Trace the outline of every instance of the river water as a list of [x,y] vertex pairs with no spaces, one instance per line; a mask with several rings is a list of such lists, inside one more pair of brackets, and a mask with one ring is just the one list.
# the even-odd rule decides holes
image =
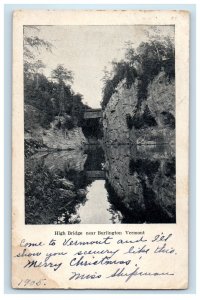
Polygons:
[[131,145],[115,145],[103,148],[99,145],[91,145],[84,151],[63,151],[51,153],[39,153],[26,159],[25,165],[26,169],[25,182],[26,224],[74,224],[78,223],[87,224],[144,223],[173,223],[176,221],[175,210],[176,210],[175,195],[176,189],[174,148],[166,145],[131,147]]
[[111,205],[108,200],[108,195],[107,191],[105,187],[105,180],[94,180],[87,190],[87,200],[84,205],[80,205],[77,209],[77,215],[79,215],[80,219],[80,223],[87,224],[99,224],[120,223],[120,212],[115,212],[115,218],[114,216],[114,212],[112,212]]

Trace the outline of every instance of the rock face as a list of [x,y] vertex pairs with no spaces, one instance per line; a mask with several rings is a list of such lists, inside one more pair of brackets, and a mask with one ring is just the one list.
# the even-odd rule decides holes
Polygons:
[[106,143],[115,144],[115,143],[122,144],[129,142],[129,135],[130,131],[127,125],[127,114],[134,114],[136,108],[137,100],[137,82],[135,82],[129,90],[124,87],[124,82],[122,81],[118,86],[115,93],[112,96],[105,109],[103,113],[103,120],[104,140]]
[[137,89],[138,91],[138,83],[137,79],[130,89],[126,88],[123,81],[118,85],[115,93],[111,97],[103,113],[104,141],[109,144],[124,144],[128,143],[137,144],[160,143],[164,140],[168,143],[174,143],[175,137],[174,133],[175,125],[175,83],[173,79],[169,81],[165,73],[162,70],[149,85],[147,91],[147,98],[143,100],[140,106],[138,106]]
[[114,92],[103,112],[103,118],[105,149],[105,160],[106,182],[110,202],[123,214],[123,223],[165,223],[175,222],[176,218],[175,209],[176,204],[175,199],[176,179],[175,166],[175,83],[173,79],[169,80],[164,72],[160,72],[149,85],[147,89],[147,97],[139,103],[137,98],[138,86],[138,80],[128,90],[122,81]]
[[[39,120],[41,116],[41,112],[30,105],[25,105],[24,109],[25,121],[25,145],[30,146],[34,143],[41,146],[39,147],[34,147],[38,149],[43,147],[47,148],[61,150],[75,149],[79,149],[83,148],[87,141],[80,127],[74,127],[71,129],[66,129],[64,125],[67,120],[68,122],[71,117],[67,115],[60,117],[56,117],[54,121],[49,125],[51,125],[49,129],[43,128],[39,125]],[[60,123],[60,126],[57,124]]]
[[[173,130],[173,118],[175,118],[175,81],[173,80],[169,81],[167,77],[164,72],[160,72],[160,74],[154,79],[152,83],[149,84],[148,89],[148,95],[147,100],[148,106],[152,115],[155,119],[157,123],[159,128],[164,128],[169,127],[171,126]],[[169,120],[166,120],[168,116]]]
[[87,142],[86,138],[84,136],[81,128],[77,127],[70,130],[62,130],[54,128],[52,128],[48,130],[43,130],[42,135],[43,143],[49,148],[62,150],[83,148],[83,147]]

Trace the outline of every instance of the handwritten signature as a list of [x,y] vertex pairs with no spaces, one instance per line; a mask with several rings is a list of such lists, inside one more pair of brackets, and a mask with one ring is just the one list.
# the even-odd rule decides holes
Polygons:
[[110,275],[105,278],[122,277],[126,277],[125,282],[127,282],[134,276],[141,276],[139,277],[146,276],[152,276],[156,277],[163,276],[174,276],[174,273],[166,272],[160,272],[156,271],[152,272],[141,271],[140,267],[139,267],[136,263],[135,268],[132,272],[126,272],[126,269],[124,268],[119,268]]

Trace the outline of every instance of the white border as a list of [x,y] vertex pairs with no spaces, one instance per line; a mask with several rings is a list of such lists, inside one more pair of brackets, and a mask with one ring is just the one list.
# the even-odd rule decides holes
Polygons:
[[[21,0],[20,2],[12,1],[0,0],[0,21],[1,45],[4,45],[3,37],[4,39],[4,28],[3,24],[4,20],[4,4],[122,4],[122,1],[107,1],[103,0],[99,1],[67,1],[61,1],[57,0],[56,2],[51,0],[40,2],[42,1],[25,1]],[[199,12],[200,5],[199,0],[187,1],[167,1],[167,0],[162,3],[159,1],[130,1],[127,0],[125,4],[192,4],[196,4],[197,12],[197,64],[196,62],[197,70],[197,83],[199,82],[199,70],[200,62],[199,55],[200,51],[199,40],[200,34],[199,30],[200,16],[200,10]],[[197,233],[197,295],[180,294],[182,295],[159,295],[137,295],[142,299],[153,299],[162,297],[168,299],[169,297],[173,299],[179,299],[179,298],[183,299],[196,298],[200,291],[199,290],[198,281],[199,283],[199,270],[198,266],[200,266],[199,255],[199,236]],[[0,137],[2,142],[1,145],[3,145],[3,135],[4,127],[3,129],[4,118],[3,114],[4,110],[4,102],[2,101],[4,98],[4,86],[5,85],[1,84],[0,94],[1,92],[0,111],[1,114],[0,119]],[[0,164],[1,165],[0,172],[1,172],[0,189],[1,197],[0,208],[3,215],[3,164],[4,160],[3,159],[4,151],[3,147],[0,147],[0,155],[1,159]],[[1,299],[8,298],[13,296],[17,299],[21,299],[25,297],[32,298],[37,296],[35,295],[11,295],[7,295],[3,294],[3,277],[1,273],[0,284],[0,290]],[[107,294],[99,295],[93,295],[85,294],[87,295],[76,294],[74,298],[88,299],[92,298],[98,299]],[[134,294],[126,295],[118,295],[114,294],[113,299],[117,299],[122,296],[128,299],[131,298],[131,299],[135,296]],[[0,58],[0,65],[3,66],[4,61],[3,57],[4,53],[4,48],[1,46],[0,48],[1,57]],[[3,83],[4,81],[4,71],[2,67],[0,70],[0,82]],[[199,138],[197,134],[197,152],[198,154],[200,149],[199,144]],[[72,295],[60,295],[62,294],[56,296],[58,296],[72,299]],[[197,98],[198,100],[200,95],[199,88],[199,84],[197,84]],[[0,220],[1,229],[2,233],[3,233],[3,220],[2,216]],[[197,132],[198,132],[200,121],[197,115]],[[199,109],[199,102],[197,101],[196,106],[197,104],[196,110],[198,115]],[[199,171],[197,173],[197,186],[199,181],[200,183]],[[55,295],[43,295],[43,297],[53,298]],[[3,267],[3,256],[0,256],[0,263]],[[199,199],[199,188],[197,187],[197,200]],[[199,211],[200,203],[197,201],[197,211]],[[197,228],[199,228],[199,218],[197,218]],[[1,245],[3,245],[3,234],[1,236]],[[197,156],[197,169],[199,165],[199,159]],[[109,292],[109,298],[111,298],[111,294]],[[3,268],[0,269],[3,271]]]

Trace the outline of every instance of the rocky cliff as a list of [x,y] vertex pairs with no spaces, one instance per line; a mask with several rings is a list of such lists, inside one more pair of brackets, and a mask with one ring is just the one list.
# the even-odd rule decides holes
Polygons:
[[49,148],[54,149],[65,150],[83,148],[84,144],[88,143],[87,142],[86,138],[84,136],[81,128],[77,127],[70,130],[62,130],[52,127],[51,129],[43,131],[42,134],[43,143]]
[[174,129],[175,127],[175,80],[173,79],[169,80],[165,73],[164,72],[160,72],[158,76],[156,76],[152,83],[149,84],[148,88],[148,92],[147,101],[149,109],[152,115],[155,119],[157,123],[159,128],[169,128]]
[[68,150],[79,149],[83,148],[87,141],[80,127],[74,127],[68,130],[65,126],[66,120],[69,121],[70,116],[66,115],[61,117],[56,117],[54,121],[51,123],[49,128],[44,128],[40,126],[38,121],[41,116],[41,112],[30,105],[25,105],[25,111],[24,109],[25,119],[25,148],[26,152],[30,153],[30,155],[40,150],[54,149],[57,150]]
[[175,127],[175,83],[173,79],[169,80],[166,74],[162,70],[147,87],[147,97],[139,103],[138,98],[138,94],[139,82],[136,80],[129,90],[125,85],[123,81],[119,84],[104,110],[103,115],[104,139],[106,143],[115,144],[115,143],[122,144],[130,143],[135,144],[164,143],[162,142],[174,143],[175,137],[174,131]]
[[110,201],[116,209],[120,211],[123,217],[122,223],[166,223],[175,222],[176,218],[175,209],[175,188],[176,190],[175,160],[175,83],[173,79],[169,80],[168,76],[162,71],[150,83],[147,88],[146,98],[141,101],[138,100],[138,90],[141,82],[137,81],[128,89],[123,81],[119,84],[115,92],[111,97],[103,112],[103,118],[105,149],[105,161],[106,183]]
[[104,141],[109,144],[125,144],[129,142],[130,131],[127,125],[127,115],[131,113],[133,115],[136,109],[137,101],[137,83],[133,84],[130,89],[126,89],[124,85],[124,80],[117,86],[115,93],[111,97],[103,113],[103,123],[104,137]]

